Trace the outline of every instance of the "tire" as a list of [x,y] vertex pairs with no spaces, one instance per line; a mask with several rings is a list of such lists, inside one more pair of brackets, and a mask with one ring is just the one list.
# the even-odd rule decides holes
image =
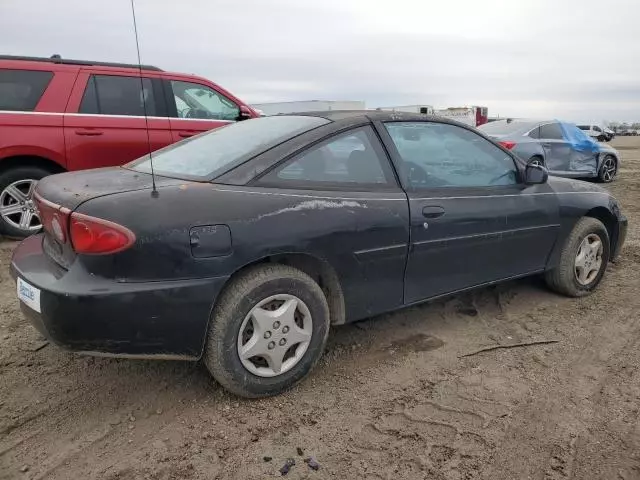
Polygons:
[[599,142],[603,142],[606,141],[606,137],[603,135],[599,135],[597,138],[597,139]]
[[[52,173],[44,168],[33,166],[19,166],[10,168],[0,174],[0,233],[10,238],[21,239],[33,234],[39,232],[41,228],[39,220],[35,214],[35,208],[31,196],[27,192],[27,186],[29,182],[38,181],[44,177]],[[27,209],[26,211],[7,214],[3,213],[11,210],[6,208],[11,206],[20,207],[19,201],[25,202],[23,208]],[[21,220],[24,215],[32,215],[28,228],[20,228]],[[17,192],[13,194],[9,192],[15,192],[11,186],[16,188],[25,195],[23,199],[17,199]]]
[[597,180],[601,183],[608,183],[612,182],[615,178],[617,174],[617,167],[618,169],[617,160],[611,155],[607,155],[603,160],[599,170]]
[[545,167],[545,163],[543,158],[542,157],[538,155],[534,155],[529,159],[527,163],[530,165],[532,164],[536,164]]
[[[604,225],[599,220],[589,217],[583,217],[576,224],[563,245],[558,267],[545,273],[545,279],[548,286],[553,290],[564,295],[572,297],[581,297],[590,294],[597,286],[603,278],[610,256],[610,242],[608,233]],[[602,246],[602,252],[600,257],[601,263],[596,275],[587,283],[581,283],[578,279],[576,260],[582,243],[589,237],[593,238],[593,236],[598,236]]]
[[[327,341],[330,323],[330,317],[328,303],[321,288],[311,277],[299,270],[289,266],[270,264],[251,268],[232,281],[223,292],[213,311],[205,347],[204,362],[215,380],[231,393],[248,398],[259,398],[278,394],[292,387],[307,376],[320,359]],[[249,319],[253,323],[254,317],[249,314],[259,308],[260,303],[275,296],[293,297],[298,301],[295,313],[307,320],[307,315],[299,313],[302,306],[310,316],[310,339],[299,359],[290,369],[272,376],[264,376],[264,372],[275,372],[265,358],[258,356],[243,360],[240,359],[241,344],[244,340]],[[280,347],[287,323],[284,319],[280,328],[267,327],[270,334],[256,335],[257,327],[244,346],[252,343],[266,345],[261,338],[272,338],[278,342],[275,352],[288,348],[296,354],[303,343]],[[272,308],[265,304],[265,309],[279,311],[278,299]],[[283,371],[287,362],[286,357],[282,365]],[[264,371],[257,373],[249,368]],[[295,332],[292,324],[290,334]]]

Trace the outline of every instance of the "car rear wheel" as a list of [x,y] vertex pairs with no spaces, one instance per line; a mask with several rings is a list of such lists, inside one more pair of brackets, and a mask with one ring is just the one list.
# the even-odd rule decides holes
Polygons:
[[605,272],[610,256],[610,243],[608,233],[603,223],[594,218],[585,217],[578,221],[565,243],[562,250],[558,267],[546,273],[545,278],[547,283],[552,290],[573,297],[580,297],[590,294],[600,282]]
[[529,165],[535,165],[544,167],[544,160],[541,156],[535,155],[531,157],[528,162]]
[[305,273],[292,267],[281,265],[260,265],[240,274],[223,292],[213,311],[206,346],[204,361],[212,376],[226,389],[237,395],[250,398],[264,397],[278,394],[290,388],[304,378],[316,364],[321,356],[328,336],[330,321],[327,301],[319,285]]
[[598,173],[598,180],[602,183],[609,183],[613,181],[617,173],[617,162],[615,158],[611,155],[607,155],[604,159]]
[[11,168],[0,174],[0,232],[9,238],[24,238],[38,232],[42,228],[33,200],[33,193],[38,182],[42,178],[50,174],[47,170],[37,167],[26,166],[22,167]]

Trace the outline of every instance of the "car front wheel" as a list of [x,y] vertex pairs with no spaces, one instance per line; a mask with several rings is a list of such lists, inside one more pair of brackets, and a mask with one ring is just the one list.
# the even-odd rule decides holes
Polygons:
[[588,217],[583,217],[577,223],[563,245],[558,266],[545,274],[545,278],[549,287],[556,292],[572,297],[580,297],[590,294],[597,286],[603,278],[610,256],[610,244],[608,232],[602,222],[594,218]]
[[598,174],[598,180],[602,183],[609,183],[613,181],[617,173],[617,163],[616,159],[612,156],[608,154],[603,161]]
[[213,311],[206,346],[204,361],[212,376],[226,389],[240,396],[254,398],[276,395],[290,388],[304,378],[316,364],[321,356],[327,340],[330,321],[327,301],[320,286],[304,272],[289,266],[272,264],[254,267],[239,275],[223,292]]

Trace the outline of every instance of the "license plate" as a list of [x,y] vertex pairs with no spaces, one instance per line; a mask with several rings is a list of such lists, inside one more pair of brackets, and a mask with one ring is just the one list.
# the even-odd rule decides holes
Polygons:
[[37,312],[41,314],[40,299],[40,289],[37,288],[31,285],[20,278],[17,278],[17,294],[19,299],[28,306]]

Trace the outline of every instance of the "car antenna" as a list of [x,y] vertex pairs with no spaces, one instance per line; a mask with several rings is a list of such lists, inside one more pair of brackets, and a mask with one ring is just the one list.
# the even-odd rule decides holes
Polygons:
[[138,63],[138,67],[140,75],[140,82],[142,99],[145,121],[146,132],[149,151],[149,157],[152,180],[152,189],[151,196],[155,198],[159,196],[159,193],[156,187],[153,160],[152,148],[150,138],[146,96],[144,90],[144,86],[142,74],[142,68],[140,51],[137,28],[134,0],[130,0],[131,6],[134,30]]

